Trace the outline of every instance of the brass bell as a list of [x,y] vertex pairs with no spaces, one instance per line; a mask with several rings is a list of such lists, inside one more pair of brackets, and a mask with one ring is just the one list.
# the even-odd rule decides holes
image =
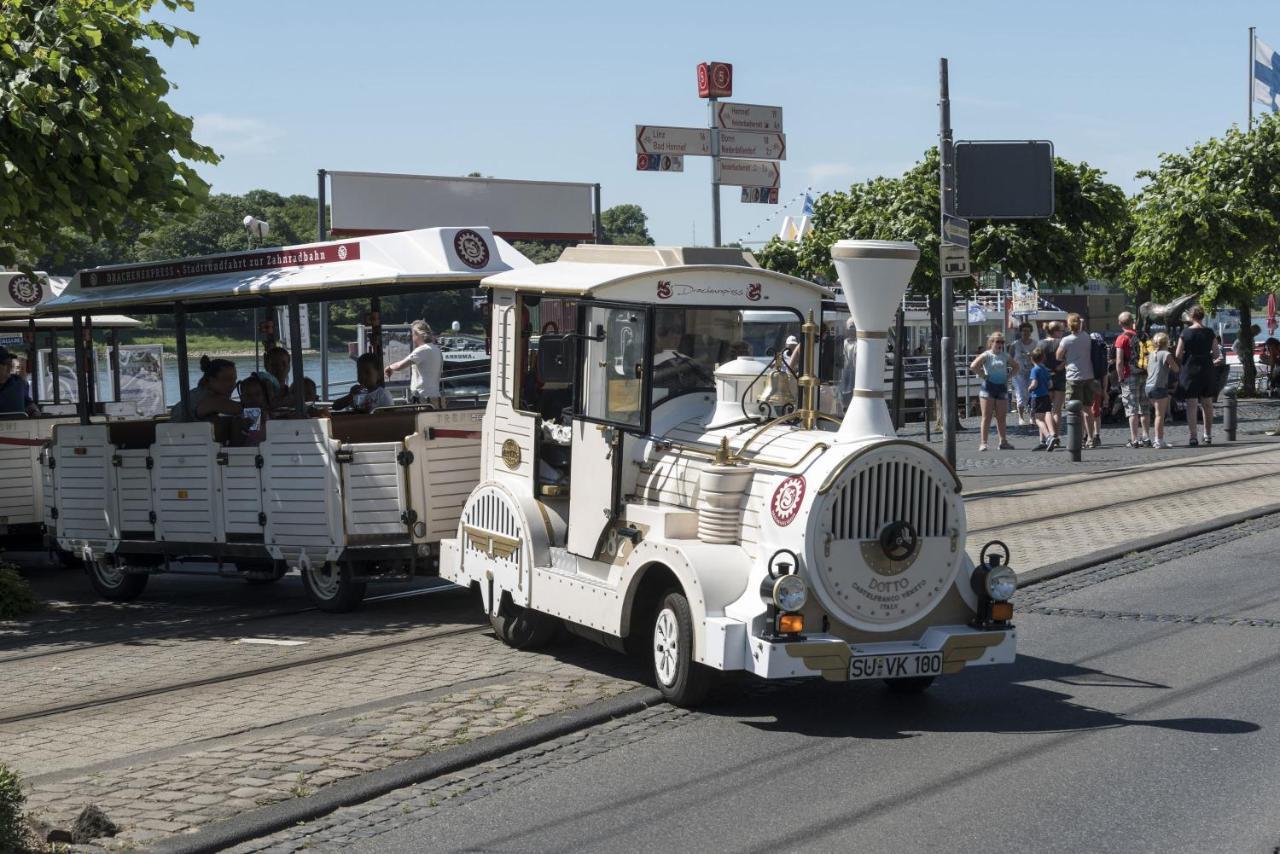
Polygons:
[[780,366],[777,360],[768,376],[763,394],[759,398],[760,402],[777,410],[781,410],[796,404],[797,400],[790,377]]

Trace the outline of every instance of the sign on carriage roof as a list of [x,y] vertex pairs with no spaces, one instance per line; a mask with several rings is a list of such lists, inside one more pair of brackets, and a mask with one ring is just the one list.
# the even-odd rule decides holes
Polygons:
[[360,241],[347,242],[275,249],[118,267],[84,272],[81,277],[82,287],[88,288],[130,284],[138,284],[208,275],[299,267],[318,264],[360,260]]

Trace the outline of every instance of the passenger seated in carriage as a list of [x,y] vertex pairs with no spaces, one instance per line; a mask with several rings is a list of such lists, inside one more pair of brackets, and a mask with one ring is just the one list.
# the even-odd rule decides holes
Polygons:
[[242,404],[232,399],[231,394],[237,386],[237,376],[235,364],[227,359],[213,359],[204,354],[200,361],[202,376],[196,387],[189,391],[185,407],[181,400],[170,409],[170,421],[178,423],[204,421],[215,422],[220,415],[240,416],[243,412]]
[[350,392],[334,401],[333,406],[334,411],[351,410],[356,412],[369,413],[378,408],[393,406],[393,401],[390,393],[381,382],[382,372],[381,360],[375,353],[364,353],[357,360],[357,377],[358,383],[351,388]]
[[15,357],[4,348],[0,348],[0,413],[12,414],[23,413],[29,416],[39,415],[40,411],[32,399],[28,385],[21,375],[14,371]]
[[239,383],[239,395],[244,417],[243,427],[238,433],[233,444],[245,447],[257,447],[265,437],[265,425],[268,418],[268,395],[265,381],[256,375],[251,375]]
[[256,371],[255,375],[264,383],[268,394],[268,400],[271,408],[289,405],[287,397],[289,389],[288,382],[290,372],[291,358],[289,352],[281,346],[272,346],[265,354],[263,360],[264,370]]

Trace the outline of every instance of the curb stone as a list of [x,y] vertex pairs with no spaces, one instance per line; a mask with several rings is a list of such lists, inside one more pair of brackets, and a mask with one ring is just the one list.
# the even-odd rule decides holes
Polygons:
[[363,802],[395,790],[473,765],[614,719],[632,714],[663,702],[661,693],[651,688],[636,688],[621,695],[480,739],[474,742],[398,764],[358,777],[332,783],[313,795],[279,802],[208,826],[189,834],[158,841],[148,849],[163,854],[201,854],[218,851],[240,843],[276,832],[298,823],[318,818],[339,808]]

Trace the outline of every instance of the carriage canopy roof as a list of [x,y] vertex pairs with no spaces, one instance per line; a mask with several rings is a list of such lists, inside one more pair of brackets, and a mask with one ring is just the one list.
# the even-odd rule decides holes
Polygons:
[[[35,308],[51,301],[61,294],[67,286],[68,279],[61,277],[51,277],[38,271],[34,276],[15,271],[0,272],[0,329],[28,328]],[[96,321],[99,327],[127,328],[140,326],[140,321],[130,317],[119,315],[106,315],[97,317]],[[54,328],[70,328],[70,319],[62,317],[41,317],[36,320],[36,326],[43,329]]]
[[533,265],[531,261],[484,226],[428,229],[141,264],[106,266],[80,271],[60,297],[35,307],[36,316],[97,315],[112,311],[163,312],[181,303],[189,312],[279,304],[296,295],[301,302],[343,300],[416,291],[426,288],[476,285],[486,275]]

